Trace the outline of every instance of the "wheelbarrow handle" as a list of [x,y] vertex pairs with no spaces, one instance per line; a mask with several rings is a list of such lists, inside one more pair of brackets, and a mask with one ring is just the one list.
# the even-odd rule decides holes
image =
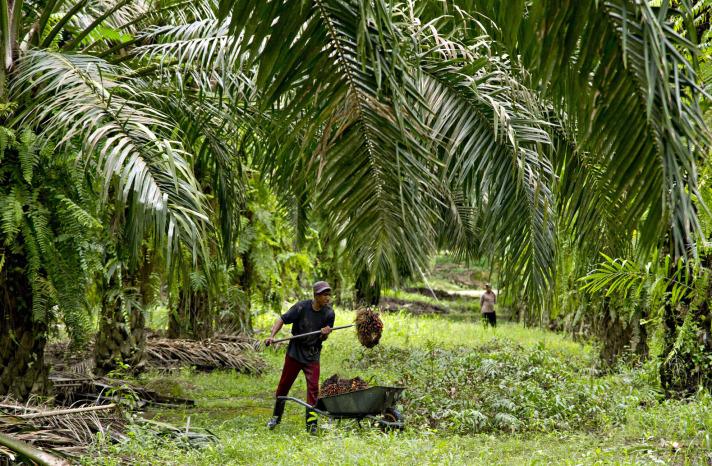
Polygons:
[[[285,338],[275,340],[274,339],[272,343],[276,343],[286,341],[303,337],[317,334],[321,333],[321,330],[318,330],[314,331],[301,334],[295,335]],[[356,324],[350,324],[348,325],[338,326],[332,328],[332,331],[347,328],[352,327]]]
[[278,396],[277,399],[284,402],[289,401],[294,402],[320,414],[320,415],[329,416],[328,412],[319,409],[314,406],[310,405],[306,402],[297,398],[292,397],[288,396]]

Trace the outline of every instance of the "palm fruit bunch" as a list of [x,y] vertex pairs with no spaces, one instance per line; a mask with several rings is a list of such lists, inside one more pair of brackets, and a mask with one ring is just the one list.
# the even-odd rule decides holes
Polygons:
[[383,325],[378,313],[369,307],[358,309],[355,321],[357,335],[361,344],[367,348],[372,348],[378,344],[382,335]]
[[368,388],[368,383],[359,377],[356,377],[352,379],[346,379],[340,378],[336,373],[323,382],[320,388],[319,398],[330,396],[338,395]]

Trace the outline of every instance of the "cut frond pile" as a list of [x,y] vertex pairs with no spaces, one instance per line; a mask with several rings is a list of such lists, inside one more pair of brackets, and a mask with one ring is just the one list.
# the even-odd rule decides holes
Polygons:
[[[146,363],[149,368],[160,369],[175,369],[181,367],[191,366],[201,370],[226,369],[234,369],[244,373],[259,374],[265,369],[266,363],[256,352],[259,348],[259,341],[249,336],[241,334],[231,334],[227,335],[219,335],[212,339],[201,341],[181,339],[168,339],[150,335],[146,342]],[[91,344],[86,350],[79,352],[70,351],[67,343],[54,343],[46,346],[45,357],[58,372],[69,373],[72,380],[77,378],[72,374],[85,376],[91,380],[99,380],[93,378],[95,363]]]
[[[45,462],[40,464],[62,465],[75,464],[78,458],[87,453],[87,449],[98,440],[107,440],[111,442],[123,442],[128,439],[126,432],[133,421],[124,415],[116,404],[100,405],[91,404],[68,409],[35,404],[19,404],[10,399],[0,400],[0,464],[6,464],[8,459],[11,465],[25,458],[44,458]],[[177,440],[189,447],[200,447],[217,441],[217,437],[205,429],[197,429],[189,425],[178,427],[165,423],[137,418],[136,422],[145,427],[157,437]]]
[[260,349],[261,345],[260,340],[244,334],[239,333],[237,334],[217,334],[214,338],[215,341],[226,342],[232,343],[244,351],[254,350],[256,351]]
[[338,374],[334,374],[323,382],[320,388],[319,398],[343,394],[368,388],[368,383],[359,377],[356,377],[352,379],[347,379],[339,378]]
[[450,312],[446,308],[441,306],[424,302],[412,301],[397,298],[388,297],[380,299],[379,306],[383,312],[397,312],[404,311],[414,315],[420,315],[447,314]]
[[91,348],[93,344],[88,345],[84,350],[71,350],[69,342],[54,342],[45,345],[45,360],[51,365],[53,372],[66,372],[79,375],[88,376],[93,376],[95,365],[94,354]]
[[262,357],[255,352],[253,342],[248,340],[234,341],[212,339],[201,341],[177,339],[167,339],[157,338],[148,340],[146,346],[147,363],[149,367],[164,368],[173,368],[187,366],[191,366],[201,370],[226,369],[234,369],[240,372],[255,374],[259,374],[266,368],[266,364]]
[[[72,409],[58,410],[42,405],[19,404],[5,399],[0,405],[0,433],[38,449],[50,451],[55,455],[68,456],[79,455],[96,440],[98,434],[113,441],[121,441],[126,439],[125,433],[126,420],[115,405],[83,407]],[[1,448],[0,459],[4,456],[10,458],[15,456],[9,449]]]
[[378,344],[382,335],[383,325],[378,312],[376,312],[371,308],[362,308],[357,311],[357,316],[355,320],[357,335],[360,343],[367,348],[372,348]]
[[123,380],[110,378],[97,378],[69,373],[59,373],[55,372],[48,376],[54,387],[55,400],[65,405],[72,405],[78,402],[109,403],[117,403],[128,404],[132,407],[141,408],[148,404],[168,407],[173,406],[195,405],[193,400],[164,395],[150,389],[133,384]]

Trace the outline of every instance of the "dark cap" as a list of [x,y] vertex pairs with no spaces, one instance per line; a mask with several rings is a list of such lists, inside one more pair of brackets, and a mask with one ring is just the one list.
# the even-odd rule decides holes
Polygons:
[[330,286],[327,282],[323,281],[319,281],[313,284],[313,291],[315,295],[321,294],[322,293],[326,291],[331,291],[331,287]]

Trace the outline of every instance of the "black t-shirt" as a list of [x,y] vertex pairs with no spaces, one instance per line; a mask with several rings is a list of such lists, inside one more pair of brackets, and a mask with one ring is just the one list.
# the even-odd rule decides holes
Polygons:
[[[290,308],[286,313],[281,316],[282,321],[286,324],[292,324],[292,335],[296,335],[318,330],[326,326],[334,327],[335,314],[331,306],[324,306],[319,311],[315,311],[312,306],[312,299],[299,302]],[[322,342],[320,333],[309,336],[291,340],[288,347],[287,354],[298,361],[305,364],[315,361],[319,361]]]

